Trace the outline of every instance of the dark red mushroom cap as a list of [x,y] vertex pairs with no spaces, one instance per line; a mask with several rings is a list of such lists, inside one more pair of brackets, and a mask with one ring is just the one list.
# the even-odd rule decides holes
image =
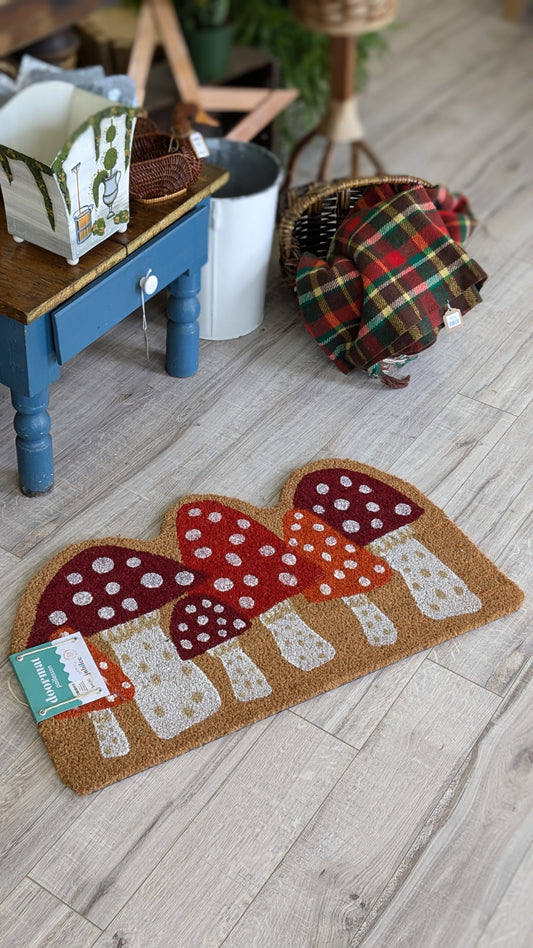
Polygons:
[[338,468],[324,468],[305,475],[296,488],[293,507],[306,509],[315,513],[325,522],[360,546],[365,546],[380,537],[418,519],[424,511],[409,498],[384,482],[361,472]]
[[205,575],[198,570],[193,571],[177,561],[167,557],[137,549],[108,544],[87,547],[62,566],[47,586],[39,602],[34,625],[27,647],[47,642],[59,627],[67,625],[87,636],[134,619],[181,597],[205,580]]
[[221,603],[216,597],[198,594],[194,594],[186,597],[175,604],[170,624],[170,633],[181,659],[186,660],[195,657],[223,642],[242,634],[250,627],[251,620],[228,604]]
[[197,563],[209,576],[209,581],[201,587],[209,599],[212,595],[250,618],[260,615],[276,604],[296,595],[313,583],[320,575],[320,569],[263,525],[236,509],[217,501],[204,500],[185,504],[177,514],[177,531],[181,555],[186,565],[193,570]]

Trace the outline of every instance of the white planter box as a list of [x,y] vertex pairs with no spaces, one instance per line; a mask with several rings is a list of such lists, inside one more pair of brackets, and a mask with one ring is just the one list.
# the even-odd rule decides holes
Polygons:
[[81,90],[61,80],[33,84],[13,97],[0,111],[0,184],[5,206],[8,232],[18,241],[26,240],[65,257],[69,263],[77,263],[80,256],[117,231],[125,231],[129,218],[129,169],[132,139],[137,109],[113,103],[109,99]]

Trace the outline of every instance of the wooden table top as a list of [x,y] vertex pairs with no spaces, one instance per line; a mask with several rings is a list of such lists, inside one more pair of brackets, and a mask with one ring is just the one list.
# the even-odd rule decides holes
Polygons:
[[19,244],[7,233],[4,208],[0,201],[0,313],[23,323],[28,324],[67,300],[99,276],[109,270],[160,232],[186,214],[206,197],[216,191],[225,184],[229,176],[228,172],[212,165],[206,165],[199,180],[191,185],[184,196],[157,204],[142,204],[135,201],[130,202],[130,220],[126,234],[116,233],[87,252],[76,265],[69,265],[64,258],[49,251],[26,242]]
[[90,14],[102,5],[101,0],[24,0],[24,4],[17,0],[0,0],[0,55],[5,55],[36,42],[60,30],[71,26]]

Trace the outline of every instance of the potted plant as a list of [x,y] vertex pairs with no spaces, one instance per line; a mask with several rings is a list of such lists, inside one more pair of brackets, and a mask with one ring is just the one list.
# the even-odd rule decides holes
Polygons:
[[208,81],[219,79],[227,71],[234,30],[234,26],[230,16],[230,0],[174,0],[175,5],[199,81]]

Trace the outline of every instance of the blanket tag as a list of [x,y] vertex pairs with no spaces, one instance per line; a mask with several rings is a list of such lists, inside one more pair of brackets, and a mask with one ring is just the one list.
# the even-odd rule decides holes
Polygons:
[[444,315],[444,323],[447,330],[451,331],[458,328],[463,325],[463,321],[461,311],[456,308],[451,308],[448,303],[447,310]]
[[109,690],[81,634],[77,632],[37,646],[35,646],[10,656],[11,663],[28,701],[33,715],[37,721],[41,721],[67,710],[97,701],[109,694]]
[[190,144],[197,158],[200,159],[209,156],[210,152],[206,142],[202,134],[197,131],[192,131],[189,136]]

